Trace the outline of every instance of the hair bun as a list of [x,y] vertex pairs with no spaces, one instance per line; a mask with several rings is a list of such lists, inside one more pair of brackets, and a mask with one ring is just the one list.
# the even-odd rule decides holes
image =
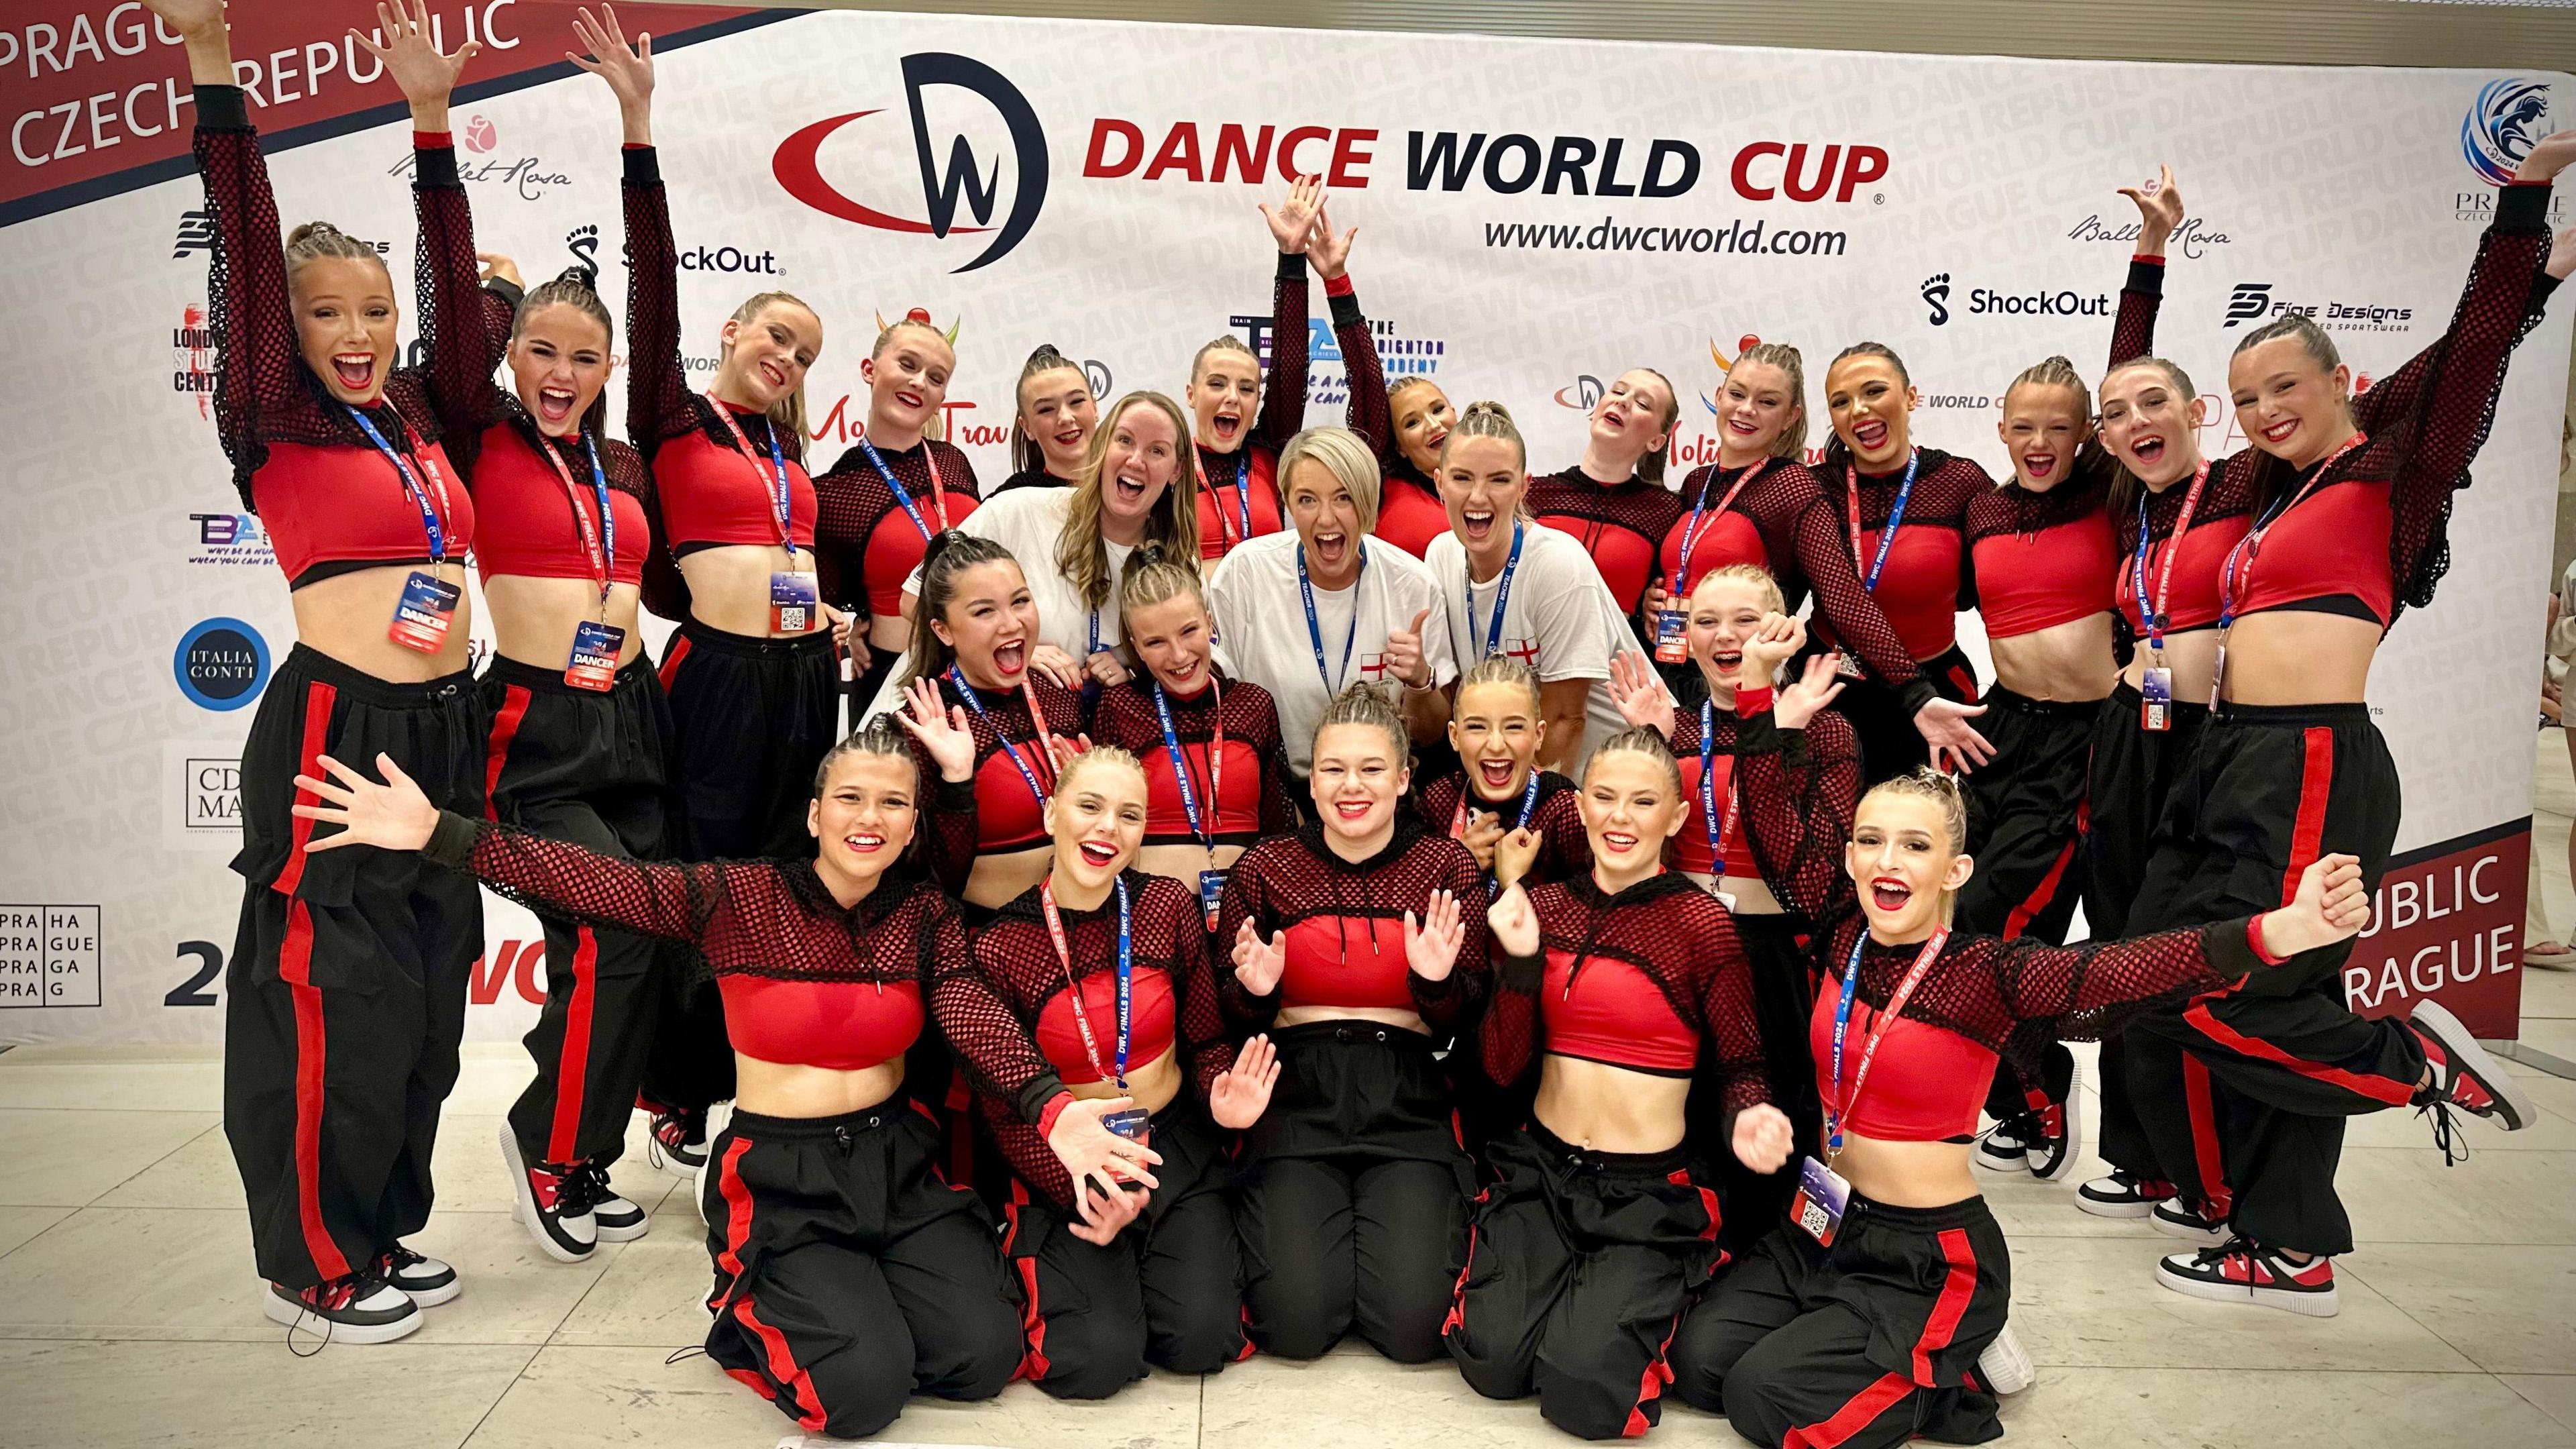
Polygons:
[[558,285],[577,284],[586,288],[595,287],[598,273],[596,267],[577,264],[567,267],[557,274],[552,283]]
[[1147,542],[1133,549],[1123,568],[1122,574],[1160,565],[1168,555],[1160,542]]
[[1476,400],[1469,403],[1460,415],[1461,419],[1476,417],[1491,416],[1508,423],[1514,421],[1509,409],[1501,402],[1490,400]]
[[925,544],[921,567],[925,572],[943,554],[951,547],[966,536],[961,530],[952,527],[938,531]]

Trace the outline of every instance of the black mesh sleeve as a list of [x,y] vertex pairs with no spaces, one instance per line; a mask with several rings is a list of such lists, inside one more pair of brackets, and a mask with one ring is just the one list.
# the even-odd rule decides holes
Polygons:
[[434,862],[469,873],[497,893],[548,916],[702,945],[713,921],[745,873],[764,875],[773,868],[761,863],[670,864],[635,861],[445,811],[423,855]]
[[924,859],[933,880],[952,895],[962,892],[973,868],[978,846],[978,810],[973,781],[951,782],[942,778],[937,765],[916,744],[915,753],[932,806],[918,825]]
[[1695,955],[1691,967],[1701,990],[1698,1005],[1703,1034],[1702,1059],[1718,1078],[1723,1106],[1731,1113],[1767,1100],[1769,1074],[1754,1007],[1751,966],[1728,912],[1722,909],[1699,911],[1694,902],[1693,921],[1679,947]]
[[424,382],[444,434],[443,447],[459,474],[470,481],[483,430],[499,415],[499,392],[493,377],[507,340],[507,315],[496,332],[490,310],[497,299],[480,285],[470,203],[458,173],[453,145],[416,144],[414,179],[419,238],[415,264],[421,338],[429,353]]
[[1496,953],[1492,992],[1479,1031],[1480,1055],[1490,1080],[1506,1088],[1520,1082],[1536,1058],[1540,1025],[1536,994],[1543,980],[1545,964],[1543,941],[1542,952],[1523,957],[1503,952],[1497,943],[1490,948]]
[[2152,354],[2166,268],[2161,259],[2132,258],[2126,283],[2121,293],[2107,364],[2111,367]]
[[[1799,566],[1814,592],[1816,610],[1830,626],[1837,642],[1854,653],[1874,678],[1906,692],[1908,706],[1916,708],[1934,693],[1873,596],[1864,588],[1851,555],[1847,521],[1834,490],[1840,482],[1820,479],[1821,489],[1792,521],[1794,545]],[[1920,700],[1908,686],[1921,683]]]
[[1266,848],[1258,845],[1237,861],[1222,892],[1217,928],[1210,936],[1210,969],[1223,1015],[1237,1033],[1267,1030],[1277,1015],[1282,1000],[1276,983],[1268,994],[1256,996],[1245,988],[1236,974],[1232,955],[1241,927],[1248,921],[1265,940],[1275,937],[1282,924],[1266,903]]
[[1739,720],[1737,749],[1747,829],[1764,878],[1784,905],[1814,921],[1828,920],[1851,889],[1842,858],[1861,787],[1856,735],[1841,714],[1821,710],[1800,730],[1776,729],[1774,715],[1767,709]]
[[1366,442],[1374,455],[1384,459],[1391,452],[1392,434],[1388,394],[1372,329],[1352,292],[1333,295],[1328,284],[1328,306],[1332,314],[1336,338],[1343,357],[1349,394],[1346,409],[1346,425]]
[[247,507],[252,505],[251,478],[267,457],[260,426],[265,418],[305,405],[307,393],[297,373],[302,365],[292,318],[274,193],[239,88],[201,85],[194,90],[198,119],[193,142],[214,238],[209,254],[208,327],[216,352],[214,403],[221,442],[234,467],[236,485]]
[[629,267],[628,328],[628,439],[650,460],[663,442],[693,430],[699,419],[694,395],[687,382],[682,357],[678,311],[677,254],[655,148],[632,146],[625,148],[623,190]]
[[1282,446],[1303,428],[1309,370],[1307,330],[1309,300],[1306,260],[1302,253],[1281,254],[1274,294],[1270,361],[1265,381],[1259,427],[1261,434],[1275,447]]

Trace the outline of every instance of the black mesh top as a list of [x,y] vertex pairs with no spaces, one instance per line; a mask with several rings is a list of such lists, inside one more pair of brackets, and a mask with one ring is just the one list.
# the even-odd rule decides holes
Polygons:
[[[1294,830],[1299,820],[1289,791],[1295,780],[1286,758],[1274,700],[1261,686],[1217,675],[1219,686],[1188,697],[1166,696],[1201,825],[1211,822],[1208,748],[1221,718],[1230,764],[1219,781],[1226,794],[1214,818],[1216,843],[1248,847],[1260,838]],[[1126,749],[1140,761],[1148,782],[1149,812],[1146,845],[1191,844],[1199,838],[1191,831],[1157,710],[1151,678],[1141,672],[1125,686],[1103,689],[1095,705],[1091,732],[1095,742]],[[1235,747],[1239,743],[1250,750],[1259,768],[1246,773]]]
[[[623,187],[629,268],[628,325],[628,436],[650,462],[662,443],[695,431],[726,452],[734,451],[733,438],[702,393],[690,388],[682,360],[677,276],[678,258],[655,147],[629,145],[623,151],[625,171]],[[758,414],[736,415],[756,453],[768,449],[771,435],[768,418]],[[807,439],[800,435],[777,439],[786,457],[803,461]]]
[[1634,476],[1616,483],[1597,482],[1576,465],[1554,474],[1532,479],[1526,492],[1527,507],[1538,521],[1577,537],[1594,560],[1625,614],[1636,615],[1665,539],[1686,508],[1681,499],[1660,484]]
[[[862,448],[854,446],[844,451],[829,472],[814,477],[817,502],[815,549],[822,598],[856,608],[872,616],[895,617],[905,580],[920,564],[928,543]],[[888,467],[905,488],[924,525],[934,534],[943,526],[932,496],[930,457],[935,453],[940,492],[946,495],[950,522],[962,521],[981,500],[978,484],[970,459],[947,441],[924,438],[909,449],[879,452]]]
[[[1036,1126],[1047,1104],[1064,1086],[1035,1041],[1046,1004],[1066,991],[1066,970],[1045,923],[1037,886],[1009,902],[971,936],[974,970],[944,976],[932,1009],[975,1087],[987,1126],[1021,1178],[1062,1206],[1072,1204],[1072,1183]],[[1135,972],[1162,971],[1172,984],[1178,1055],[1190,1090],[1204,1098],[1209,1085],[1233,1063],[1206,961],[1206,934],[1195,892],[1175,881],[1130,870],[1123,876],[1130,894],[1131,959]],[[1076,981],[1116,972],[1117,905],[1114,894],[1093,910],[1060,910]],[[1115,1018],[1094,1016],[1104,1063],[1112,1050]]]
[[[979,690],[982,712],[968,706],[945,673],[936,681],[943,704],[965,710],[976,750],[976,774],[968,786],[976,811],[962,825],[947,820],[924,841],[925,858],[935,881],[950,892],[963,892],[979,851],[1027,849],[1046,842],[1040,807],[1001,745],[1009,737],[1043,789],[1051,793],[1057,776],[1053,754],[1038,736],[1024,693],[1016,689],[999,695]],[[1088,730],[1088,718],[1080,696],[1033,672],[1028,678],[1047,723],[1047,732],[1070,740]],[[915,752],[925,779],[938,779],[938,767],[916,743]]]
[[[240,88],[202,84],[196,88],[194,150],[212,226],[207,322],[217,353],[214,400],[219,434],[245,507],[256,511],[252,483],[272,443],[348,446],[376,457],[371,443],[303,361],[292,311],[276,200]],[[474,266],[472,231],[451,148],[422,148],[416,153],[419,236],[415,285],[420,298],[434,297],[440,272],[460,264],[470,273]],[[477,371],[491,370],[479,322],[462,345],[439,346],[434,308],[423,304],[416,319],[430,370],[449,380],[441,385],[461,392]],[[443,441],[425,371],[398,367],[387,377],[382,398],[427,441]],[[391,418],[378,418],[388,437],[402,436]]]
[[[1482,1002],[1488,968],[1483,884],[1472,855],[1459,843],[1427,830],[1417,816],[1398,807],[1393,838],[1367,861],[1347,862],[1330,850],[1318,824],[1263,841],[1244,854],[1229,873],[1213,941],[1220,957],[1213,969],[1228,1020],[1241,1030],[1264,1030],[1283,1004],[1290,978],[1300,975],[1299,942],[1291,938],[1289,973],[1270,995],[1256,997],[1241,987],[1229,956],[1240,926],[1248,920],[1266,938],[1310,922],[1331,926],[1345,960],[1357,953],[1382,960],[1391,950],[1412,1008],[1441,1036],[1471,1021]],[[1448,889],[1460,903],[1465,930],[1455,966],[1449,975],[1436,983],[1409,972],[1400,953],[1400,920],[1409,911],[1419,918],[1435,889]]]
[[[1777,729],[1773,713],[1766,707],[1748,718],[1729,710],[1713,710],[1714,754],[1734,754],[1739,834],[1750,841],[1756,870],[1783,906],[1813,922],[1829,919],[1852,900],[1852,886],[1842,860],[1861,789],[1856,733],[1840,713],[1822,709],[1800,730]],[[1705,850],[1706,828],[1698,793],[1701,717],[1697,708],[1677,708],[1671,747],[1682,772],[1692,817],[1675,840],[1696,839]],[[1723,822],[1726,800],[1716,801]]]
[[[1529,825],[1542,833],[1542,845],[1525,881],[1530,886],[1589,874],[1594,862],[1579,807],[1579,787],[1561,773],[1538,771],[1539,787],[1531,808]],[[1454,837],[1453,828],[1459,826],[1458,809],[1468,787],[1464,770],[1443,775],[1419,787],[1414,794],[1416,807],[1429,831]],[[1514,792],[1509,799],[1497,802],[1473,796],[1467,809],[1495,814],[1507,831],[1518,824],[1522,793]]]
[[[1482,1059],[1495,1082],[1510,1086],[1544,1053],[1572,1054],[1644,1071],[1658,1024],[1637,1012],[1628,1043],[1602,1042],[1608,1054],[1554,1039],[1550,1030],[1551,1010],[1569,1004],[1587,976],[1613,961],[1633,968],[1655,987],[1671,1020],[1698,1037],[1698,1053],[1720,1082],[1723,1106],[1737,1110],[1767,1099],[1767,1070],[1752,1000],[1751,969],[1726,908],[1683,875],[1663,872],[1609,895],[1588,875],[1541,886],[1528,893],[1540,926],[1541,950],[1536,956],[1504,958],[1482,1028]],[[1571,958],[1561,1001],[1540,1002],[1548,957],[1560,953]],[[1637,1054],[1619,1050],[1622,1045],[1645,1049]]]

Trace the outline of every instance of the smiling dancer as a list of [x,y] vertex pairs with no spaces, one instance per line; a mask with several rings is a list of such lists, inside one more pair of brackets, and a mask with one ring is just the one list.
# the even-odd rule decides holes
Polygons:
[[1680,402],[1670,381],[1653,368],[1635,368],[1616,377],[1589,414],[1586,449],[1576,465],[1530,483],[1527,504],[1536,521],[1573,536],[1590,555],[1625,617],[1637,615],[1666,537],[1683,512],[1680,501],[1662,482]]

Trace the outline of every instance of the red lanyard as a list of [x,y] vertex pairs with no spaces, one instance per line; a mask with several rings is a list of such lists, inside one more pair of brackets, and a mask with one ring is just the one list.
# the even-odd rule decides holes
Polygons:
[[[2240,587],[2250,588],[2250,580],[2264,536],[2283,516],[2323,483],[2334,465],[2343,457],[2369,441],[2366,431],[2357,433],[2324,459],[2307,480],[2286,502],[2259,520],[2254,528],[2230,551],[2222,571],[2221,644],[2235,616],[2235,601]],[[2238,565],[2241,556],[2244,566],[2240,577]]]
[[614,528],[605,481],[596,471],[596,444],[592,443],[599,517],[596,523],[581,503],[578,487],[552,439],[541,434],[539,440],[561,481],[598,588],[604,611],[612,590],[614,537],[603,532]]
[[773,500],[772,514],[779,533],[779,542],[786,550],[792,564],[796,548],[792,535],[792,488],[785,469],[781,446],[777,438],[775,420],[771,424],[771,449],[775,483],[764,474],[757,456],[730,408],[709,391],[706,395],[712,409],[730,434],[738,452],[762,479],[764,489],[771,492]]
[[[2158,657],[2162,654],[2169,586],[2175,563],[2189,529],[2212,466],[2205,459],[2199,465],[2171,533],[2164,558],[2159,569],[2150,612],[2142,620],[2148,629],[2151,649]],[[2140,577],[2143,577],[2143,561],[2148,542],[2142,526],[2140,544]],[[2141,610],[2147,609],[2148,600],[2140,598]],[[2143,515],[2145,504],[2142,499],[2141,510]]]
[[1841,1136],[1840,1124],[1860,1097],[1880,1043],[1934,963],[1950,934],[1948,927],[1939,928],[1925,944],[1883,1009],[1875,1012],[1848,1095],[1840,1091],[1845,1031],[1863,957],[1869,941],[1867,924],[1863,925],[1845,973],[1841,1002],[1831,1044],[1836,1091],[1827,1102],[1829,1150],[1837,1155]]
[[[1690,591],[1690,560],[1699,539],[1721,519],[1737,498],[1764,470],[1772,459],[1766,457],[1749,466],[1712,511],[1706,508],[1706,487],[1684,527],[1676,571],[1676,581],[1671,593],[1686,598]],[[1704,511],[1708,520],[1704,525],[1701,520]]]

